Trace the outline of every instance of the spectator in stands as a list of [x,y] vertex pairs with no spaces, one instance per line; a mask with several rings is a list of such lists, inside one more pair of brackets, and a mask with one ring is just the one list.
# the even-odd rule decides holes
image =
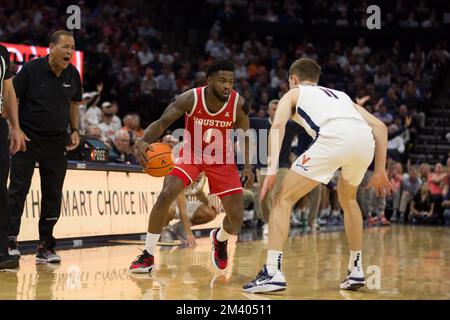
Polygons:
[[358,189],[357,194],[357,200],[361,207],[362,213],[364,218],[367,218],[368,225],[371,226],[378,224],[379,221],[384,225],[388,225],[390,224],[385,217],[386,201],[386,197],[383,195],[379,196],[373,188],[366,188],[366,186],[373,175],[374,171],[374,161],[372,161],[368,168]]
[[388,73],[387,67],[384,65],[380,65],[374,77],[374,83],[376,87],[383,88],[388,88],[391,84],[391,77],[390,73]]
[[143,137],[144,133],[144,131],[141,126],[141,120],[139,115],[135,113],[133,115],[132,113],[133,123],[133,127],[132,127],[134,135],[136,138],[140,138]]
[[278,89],[280,87],[281,83],[288,81],[286,73],[286,70],[281,67],[278,67],[275,75],[271,80],[271,88],[274,90]]
[[86,134],[84,135],[88,138],[94,138],[100,140],[102,140],[102,133],[101,129],[98,126],[92,125],[86,129]]
[[114,139],[116,132],[121,129],[119,127],[119,129],[114,125],[113,120],[114,114],[112,110],[112,105],[110,102],[106,101],[102,103],[103,118],[102,122],[98,125],[98,127],[101,131],[101,140],[108,144],[109,145],[111,145],[113,139]]
[[145,69],[145,74],[141,81],[140,86],[140,91],[141,95],[152,97],[153,97],[154,93],[154,91],[157,87],[157,85],[156,81],[153,77],[154,73],[153,69],[149,66],[148,65]]
[[415,61],[416,65],[417,65],[423,70],[425,66],[426,58],[425,52],[423,51],[419,42],[416,42],[414,47],[414,51],[410,53],[409,59],[411,60],[409,61]]
[[245,66],[243,60],[244,59],[240,57],[236,57],[234,58],[235,66],[235,76],[237,80],[246,79],[248,78],[247,68]]
[[150,48],[147,41],[143,41],[142,43],[142,47],[138,52],[138,57],[140,65],[144,67],[147,66],[154,61],[154,56],[150,49]]
[[217,53],[222,51],[225,46],[225,45],[219,38],[219,33],[217,32],[212,32],[209,39],[206,43],[205,48],[205,52],[209,55],[213,56],[213,52],[215,52]]
[[271,8],[268,8],[266,13],[264,17],[263,16],[263,21],[268,22],[278,22],[278,17],[273,11]]
[[144,132],[140,125],[140,119],[139,115],[135,114],[129,114],[124,117],[123,121],[125,126],[121,129],[128,131],[130,134],[131,138],[130,145],[133,145],[137,138],[139,138],[143,136]]
[[308,43],[303,54],[302,53],[302,58],[308,58],[312,59],[316,61],[318,60],[318,56],[316,52],[316,50],[312,43]]
[[84,115],[82,123],[83,123],[83,128],[86,128],[92,125],[98,126],[102,120],[102,111],[97,105],[100,99],[101,94],[103,90],[103,83],[99,83],[97,86],[97,92],[90,93],[95,97],[91,98],[94,99],[88,104],[89,106],[85,114]]
[[371,51],[371,50],[365,43],[365,39],[361,37],[357,39],[357,45],[353,48],[352,53],[359,61],[364,61],[367,56],[370,55]]
[[206,73],[204,71],[200,71],[195,74],[195,78],[193,86],[194,87],[204,86],[206,83]]
[[431,171],[431,168],[429,164],[427,163],[422,163],[419,167],[419,176],[420,178],[423,182],[428,181],[429,176]]
[[398,108],[399,100],[393,87],[391,87],[387,90],[387,94],[383,97],[383,103],[386,107],[387,111],[392,114],[396,112],[397,108]]
[[163,45],[161,51],[158,56],[158,62],[162,65],[166,65],[171,66],[174,61],[174,59],[173,55],[169,53],[169,50],[167,44]]
[[444,172],[443,167],[441,163],[437,163],[434,168],[434,172],[429,175],[428,180],[429,187],[431,195],[432,202],[434,203],[434,208],[435,212],[441,221],[442,224],[442,209],[441,205],[443,200],[443,190],[444,182],[447,176],[447,172]]
[[188,77],[188,70],[186,67],[182,67],[178,72],[177,78],[176,80],[176,84],[179,92],[182,92],[183,87],[187,87],[192,88],[192,82]]
[[171,65],[165,65],[163,66],[161,75],[157,76],[155,80],[156,80],[157,88],[160,93],[160,99],[162,96],[163,100],[162,102],[170,100],[175,93],[177,89],[176,83],[170,66]]
[[141,25],[138,27],[137,32],[140,37],[144,37],[147,41],[151,40],[157,37],[157,31],[152,26],[150,21],[148,17],[145,17],[142,21]]
[[378,110],[375,112],[374,111],[374,116],[375,116],[379,119],[386,125],[390,125],[394,120],[394,118],[392,114],[388,112],[385,105],[384,104],[382,99],[380,99],[378,104],[375,108]]
[[230,57],[231,55],[231,50],[227,47],[225,43],[221,42],[220,43],[218,46],[214,46],[209,53],[212,58],[217,59],[225,59]]
[[414,12],[410,12],[407,20],[400,21],[399,25],[402,27],[409,28],[415,28],[419,27],[419,24],[416,19],[415,16]]
[[79,123],[80,133],[84,133],[86,128],[84,128],[84,118],[87,111],[87,110],[90,106],[94,100],[93,98],[96,96],[95,92],[84,92],[82,96],[82,102],[80,103],[79,112]]
[[396,40],[393,44],[390,55],[393,63],[397,64],[398,66],[401,60],[401,48],[400,41]]
[[250,35],[249,39],[243,42],[242,50],[245,52],[248,50],[246,49],[250,49],[251,52],[258,52],[262,46],[261,42],[257,39],[257,34],[254,32],[253,31]]
[[402,101],[411,109],[418,109],[421,101],[421,94],[419,89],[416,84],[413,80],[408,80],[406,84],[404,86],[401,95]]
[[397,216],[400,202],[401,193],[401,189],[403,178],[402,173],[403,175],[403,169],[401,163],[397,162],[393,162],[388,165],[388,177],[393,189],[391,194],[387,200],[392,203],[392,216]]
[[410,202],[413,196],[417,193],[420,188],[422,181],[418,176],[418,170],[416,166],[413,165],[409,167],[407,176],[403,178],[401,185],[401,194],[399,208],[398,210],[399,216],[394,213],[391,219],[392,222],[396,222],[397,220],[401,223],[407,221],[409,210]]
[[118,104],[116,101],[112,101],[111,104],[111,108],[110,110],[113,114],[112,121],[114,130],[118,131],[119,130],[122,128],[122,121],[117,115],[117,114],[119,110]]
[[432,197],[428,187],[428,183],[424,182],[419,190],[415,195],[411,203],[411,220],[413,224],[418,223],[422,223],[430,221],[433,215],[435,203],[432,201]]
[[130,164],[138,164],[138,161],[130,150],[130,143],[131,137],[128,131],[124,130],[119,130],[116,134],[113,143],[112,147],[109,153],[109,161],[112,162]]
[[439,23],[436,18],[436,15],[433,13],[432,12],[428,18],[429,19],[424,20],[421,25],[424,28],[435,28],[439,27]]
[[[402,159],[402,154],[404,153],[405,149],[405,143],[404,139],[402,135],[398,135],[393,138],[389,140],[388,141],[388,145],[387,149],[388,157],[394,160],[395,161],[400,162]],[[400,129],[399,128],[396,124],[393,124],[388,127],[388,132],[392,134],[392,133],[396,132]]]

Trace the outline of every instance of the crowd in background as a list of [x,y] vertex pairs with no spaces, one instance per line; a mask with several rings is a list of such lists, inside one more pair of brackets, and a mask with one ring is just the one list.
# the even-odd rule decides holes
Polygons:
[[[252,22],[281,23],[287,24],[310,23],[314,25],[359,26],[365,27],[368,16],[367,9],[372,3],[366,0],[361,1],[341,0],[331,2],[323,0],[308,3],[304,1],[292,0],[278,1],[274,0],[225,0],[206,0],[210,5],[223,6],[218,12],[218,18],[230,20],[247,20]],[[435,1],[431,3],[425,0],[413,1],[406,1],[398,0],[394,1],[384,2],[382,7],[386,15],[382,22],[382,26],[393,26],[405,28],[437,28],[442,24],[444,19],[441,15],[440,6],[446,5]]]
[[[296,58],[307,57],[317,60],[322,67],[321,85],[343,91],[385,123],[389,131],[387,171],[394,187],[394,195],[381,199],[372,194],[363,199],[371,205],[363,210],[369,224],[389,224],[388,219],[418,223],[423,221],[442,222],[450,217],[450,161],[446,162],[446,168],[438,164],[431,170],[429,165],[423,162],[418,169],[415,163],[409,163],[408,153],[414,145],[415,139],[424,123],[433,80],[443,66],[449,62],[448,39],[443,39],[426,48],[418,41],[413,48],[403,48],[401,39],[388,43],[384,47],[374,46],[363,37],[356,38],[351,44],[337,39],[328,47],[318,39],[301,38],[288,47],[277,46],[273,36],[255,33],[243,34],[239,41],[226,35],[221,25],[234,19],[268,23],[300,23],[308,19],[312,25],[365,26],[367,1],[352,5],[353,1],[339,0],[330,5],[324,1],[315,1],[306,9],[302,2],[293,0],[277,1],[259,1],[233,0],[227,1],[207,0],[205,5],[215,10],[217,19],[195,54],[173,50],[164,41],[161,22],[156,13],[150,14],[140,12],[138,8],[102,0],[98,6],[80,3],[83,28],[75,33],[77,49],[84,51],[85,63],[83,100],[80,109],[80,128],[83,135],[103,141],[110,150],[110,161],[137,164],[132,152],[134,141],[143,135],[142,123],[146,126],[150,115],[162,112],[154,106],[168,104],[173,98],[189,89],[206,83],[206,67],[214,58],[230,58],[235,64],[235,88],[250,104],[250,117],[267,117],[269,101],[280,97],[289,90],[288,79],[288,67]],[[40,5],[19,1],[25,10],[17,10],[17,4],[10,2],[0,8],[0,41],[46,45],[50,32],[64,27],[66,17],[61,15],[58,5]],[[392,2],[383,24],[405,28],[437,28],[444,23],[445,17],[422,0],[414,4],[399,0]],[[317,218],[324,223],[340,223],[333,212],[339,212],[336,202],[334,185],[330,184],[324,192]],[[12,64],[13,73],[18,69]]]

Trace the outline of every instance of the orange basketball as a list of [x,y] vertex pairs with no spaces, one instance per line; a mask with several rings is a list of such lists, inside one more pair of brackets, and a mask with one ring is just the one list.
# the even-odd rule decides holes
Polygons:
[[161,177],[166,175],[172,170],[174,165],[172,159],[172,149],[170,145],[163,143],[154,143],[150,145],[151,147],[146,153],[148,160],[144,167],[144,171],[148,174],[155,177]]

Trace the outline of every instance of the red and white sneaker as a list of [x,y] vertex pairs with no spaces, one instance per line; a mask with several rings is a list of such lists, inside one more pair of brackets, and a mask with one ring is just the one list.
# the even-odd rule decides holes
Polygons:
[[368,226],[376,226],[378,223],[378,218],[376,217],[369,216],[368,219]]
[[213,229],[210,234],[211,241],[213,246],[211,256],[213,263],[218,269],[223,270],[227,267],[228,258],[227,255],[227,241],[222,242],[217,240],[216,236],[219,229]]
[[390,221],[387,220],[384,215],[382,215],[380,221],[383,226],[389,226],[391,224]]
[[129,269],[130,274],[131,273],[146,273],[151,272],[154,267],[154,256],[149,254],[146,250],[144,250],[141,255],[138,256],[132,263]]

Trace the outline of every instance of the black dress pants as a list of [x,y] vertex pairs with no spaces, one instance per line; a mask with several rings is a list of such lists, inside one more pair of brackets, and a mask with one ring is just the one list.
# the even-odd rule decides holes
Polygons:
[[36,163],[39,162],[39,170],[41,182],[41,200],[39,224],[39,235],[40,241],[44,241],[53,248],[56,244],[53,234],[54,227],[60,217],[62,193],[62,189],[67,168],[67,158],[65,149],[68,137],[67,133],[62,134],[49,137],[25,132],[31,141],[27,142],[27,150],[24,152],[18,152],[12,158],[9,191],[9,197],[11,212],[11,220],[9,228],[9,235],[13,236],[17,236],[20,230],[21,218],[23,213],[25,201],[29,190]]
[[7,250],[8,228],[10,221],[10,211],[8,202],[7,181],[9,171],[10,163],[10,158],[8,136],[8,126],[6,120],[0,116],[0,256],[7,254]]

